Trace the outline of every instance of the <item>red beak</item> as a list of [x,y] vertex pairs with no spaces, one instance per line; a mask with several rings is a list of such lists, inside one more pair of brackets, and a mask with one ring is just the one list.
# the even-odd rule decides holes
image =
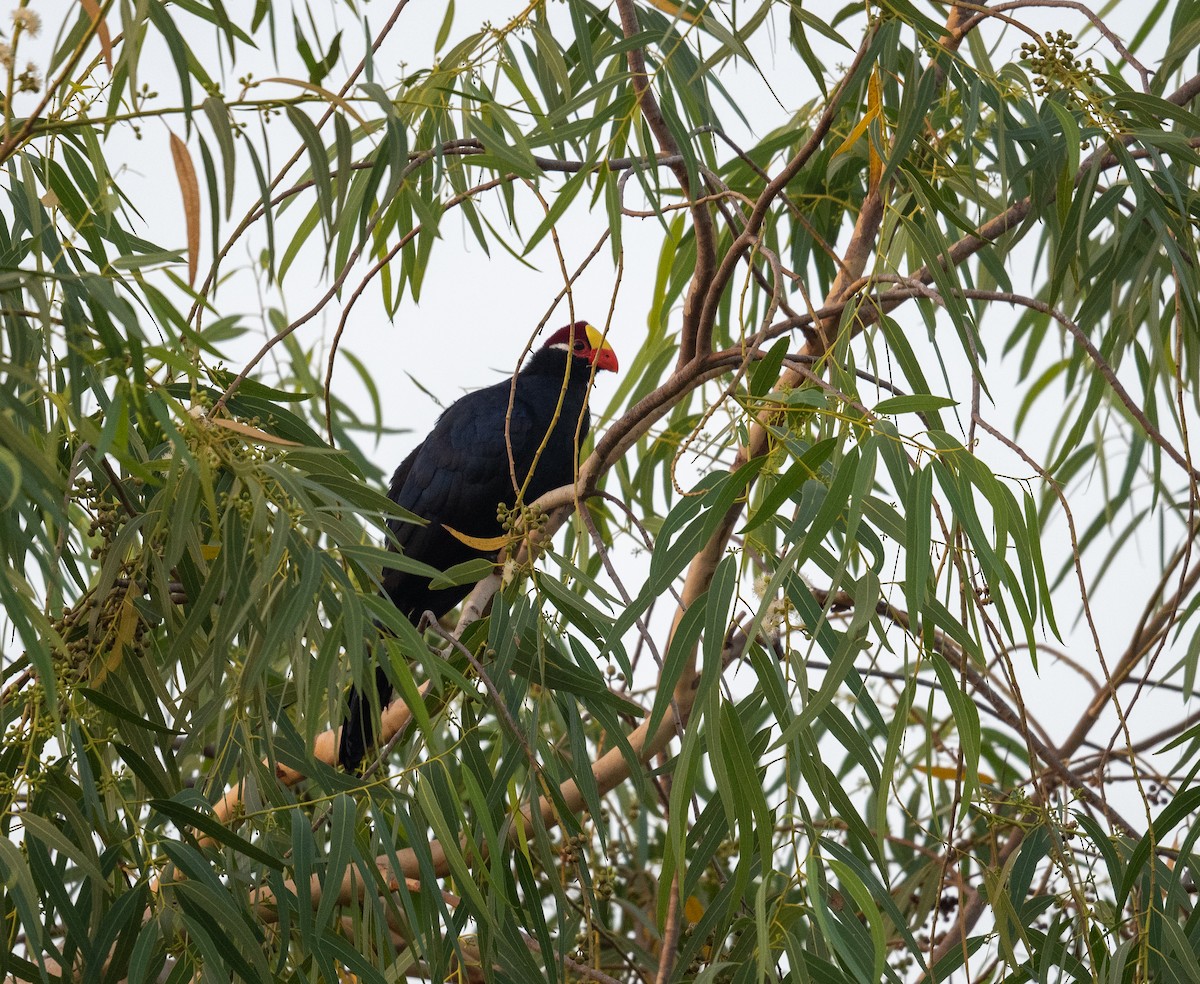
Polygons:
[[597,370],[606,370],[618,372],[618,359],[613,349],[606,344],[602,347],[593,351],[591,361]]

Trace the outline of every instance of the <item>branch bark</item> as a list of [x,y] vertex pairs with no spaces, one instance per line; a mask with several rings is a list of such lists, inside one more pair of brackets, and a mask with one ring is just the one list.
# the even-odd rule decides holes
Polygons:
[[[646,68],[644,50],[634,47],[626,53],[634,90],[643,116],[663,154],[680,159],[670,166],[685,197],[689,203],[696,244],[696,264],[685,300],[678,366],[682,366],[711,350],[711,324],[705,325],[701,316],[701,307],[715,264],[715,233],[712,215],[707,202],[699,201],[698,189],[692,187],[691,179],[680,148],[663,115],[654,94]],[[627,39],[635,37],[641,32],[634,0],[615,0],[622,31]]]

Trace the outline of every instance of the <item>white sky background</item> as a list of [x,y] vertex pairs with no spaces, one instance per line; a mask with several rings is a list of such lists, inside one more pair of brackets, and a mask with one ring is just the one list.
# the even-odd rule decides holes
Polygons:
[[[342,344],[374,370],[388,424],[410,432],[387,436],[370,453],[388,473],[430,428],[441,408],[405,374],[410,374],[446,405],[468,389],[492,383],[511,370],[530,333],[563,283],[549,238],[531,253],[531,271],[497,248],[487,257],[457,213],[444,218],[418,305],[406,300],[393,322],[385,316],[376,285],[358,303]],[[126,161],[117,178],[135,203],[154,202],[145,215],[145,237],[165,247],[184,247],[183,212],[169,152],[166,126],[150,119],[139,144],[118,128],[105,143],[111,166]],[[775,96],[750,68],[722,69],[721,81],[735,94],[756,132],[732,135],[745,147],[817,95],[806,70],[789,47],[782,17],[774,50],[755,50]],[[655,219],[624,220],[625,271],[612,323],[611,342],[626,365],[639,347],[654,281],[662,230]],[[1155,571],[1157,548],[1149,542],[1142,550],[1128,550],[1129,564],[1111,573],[1094,601],[1110,667],[1121,653]],[[384,85],[433,59],[433,41],[445,12],[445,4],[413,0],[375,59],[377,78]],[[1030,670],[1023,681],[1029,702],[1052,725],[1060,708],[1061,739],[1091,692],[1073,672],[1057,668],[1044,656],[1040,681]],[[245,272],[266,244],[261,222],[233,250],[222,272],[243,268],[215,296],[221,315],[243,313],[254,324],[263,305],[279,306],[278,296],[260,297],[254,279]],[[227,99],[237,95],[239,75],[307,77],[302,61],[291,49],[292,27],[281,15],[277,23],[280,64],[273,64],[270,51],[240,50],[237,68],[222,84]],[[577,316],[602,325],[612,296],[614,270],[607,245],[573,290]],[[569,268],[574,269],[608,224],[603,205],[587,215],[585,195],[578,198],[558,228]],[[284,312],[292,319],[308,309],[329,284],[314,250],[305,250],[282,286]],[[1009,324],[1007,309],[996,308],[984,318],[984,340],[990,345],[989,384],[998,400],[1016,393],[1016,360],[999,361],[1000,342]],[[326,83],[335,90],[363,53],[362,31],[339,3],[313,3],[315,17],[345,28],[341,61]],[[1086,627],[1068,623],[1078,599],[1071,577],[1058,593],[1059,618],[1071,656],[1099,670]],[[153,106],[177,105],[175,70],[163,46],[148,45],[141,60],[141,79],[163,93]],[[1105,58],[1114,57],[1110,47],[1093,32],[1083,35],[1083,19],[1073,11],[1019,10],[1014,15],[1043,29],[1066,28]],[[458,4],[451,44],[487,20],[501,25],[524,5],[469,0]],[[324,352],[342,309],[337,302],[298,332],[302,346]],[[218,74],[216,32],[175,8],[177,22],[197,49],[210,51],[209,72]],[[334,375],[335,392],[370,418],[370,402],[349,365],[342,362]],[[285,117],[271,123],[272,163],[280,164],[301,142]],[[244,160],[230,229],[258,195],[255,179]],[[1141,6],[1125,2],[1107,21],[1124,39],[1132,36],[1140,22]],[[44,22],[43,45],[49,45],[67,0],[33,0]],[[276,230],[279,251],[312,199],[297,202]],[[1014,405],[984,406],[985,416],[1010,434]],[[998,63],[1008,60],[1026,37],[1010,30],[993,53]],[[924,344],[926,332],[914,305],[897,313],[913,330],[913,344]],[[361,7],[376,32],[392,10],[392,3],[374,2]],[[1153,68],[1166,41],[1161,30],[1136,53]],[[617,385],[607,374],[597,381],[593,410],[605,408]],[[1158,694],[1165,717],[1154,724],[1180,717],[1178,696]],[[1028,423],[1022,442],[1038,454],[1045,442]],[[540,207],[518,188],[531,205],[523,230],[530,233],[540,219]],[[1159,666],[1168,667],[1186,650],[1187,638],[1168,650]],[[1076,494],[1071,502],[1078,516],[1090,516],[1096,507]],[[200,277],[206,272],[211,233],[203,229]],[[547,324],[551,329],[569,321],[565,300]],[[195,138],[189,141],[206,200],[207,193]],[[241,349],[248,357],[261,343],[265,334],[253,334]],[[295,90],[263,87],[254,96],[295,95]],[[1095,571],[1102,555],[1096,551],[1084,558],[1085,570]],[[936,389],[940,376],[931,357],[926,372]],[[362,264],[348,282],[346,297],[366,269]],[[845,62],[848,52],[831,50],[830,64]],[[848,40],[857,44],[856,19],[846,29]],[[1010,474],[1027,477],[1028,467],[1014,463]],[[173,116],[170,126],[183,136],[183,120]],[[561,182],[552,176],[543,193],[550,194]],[[16,111],[27,112],[33,97],[25,96]],[[1047,543],[1047,561],[1063,554]],[[955,395],[966,396],[968,387],[955,382]],[[115,11],[109,18],[114,35],[119,29]],[[1018,651],[1013,660],[1021,667],[1028,659]],[[244,18],[237,1],[228,7]],[[1058,422],[1047,418],[1045,434]]]

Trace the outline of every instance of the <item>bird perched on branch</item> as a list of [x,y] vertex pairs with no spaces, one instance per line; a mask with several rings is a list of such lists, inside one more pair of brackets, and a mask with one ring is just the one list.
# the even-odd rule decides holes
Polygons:
[[[397,547],[408,557],[442,571],[475,558],[495,556],[494,542],[504,533],[499,507],[533,502],[548,491],[574,482],[579,446],[589,432],[588,392],[595,371],[619,369],[616,355],[599,330],[581,320],[556,331],[513,378],[466,395],[445,410],[428,436],[395,470],[388,495],[398,505],[427,521],[425,526],[393,519],[389,524]],[[426,576],[397,569],[383,571],[382,588],[397,607],[414,625],[427,610],[440,617],[458,605],[471,589],[471,584],[434,588]],[[346,771],[355,771],[373,741],[376,729],[370,700],[356,688],[350,693],[348,712],[340,737],[339,763]],[[393,688],[381,666],[375,672],[380,708],[387,705]]]

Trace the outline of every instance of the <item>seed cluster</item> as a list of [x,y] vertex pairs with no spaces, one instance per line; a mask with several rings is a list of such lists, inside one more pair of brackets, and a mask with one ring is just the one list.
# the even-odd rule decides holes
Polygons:
[[503,503],[497,505],[497,519],[506,533],[522,531],[531,531],[545,527],[549,517],[539,508],[533,505],[523,505],[518,509],[509,507]]
[[1073,93],[1086,92],[1099,73],[1091,58],[1081,61],[1074,54],[1080,43],[1068,32],[1060,30],[1056,33],[1046,32],[1043,38],[1036,42],[1026,42],[1022,44],[1020,58],[1034,74],[1033,83],[1036,92],[1043,96],[1062,91]]
[[147,634],[149,626],[140,613],[129,605],[128,593],[131,589],[129,585],[115,585],[101,598],[92,593],[85,594],[74,606],[66,606],[52,625],[64,644],[64,650],[56,666],[56,674],[61,682],[70,678],[86,682],[88,666],[99,652],[122,647],[123,653],[114,652],[114,656],[129,655],[137,658],[145,654],[148,644]]
[[91,519],[87,528],[87,537],[97,539],[90,552],[92,560],[99,560],[106,555],[126,517],[124,511],[116,502],[101,497],[95,486],[90,483],[76,486],[77,492],[91,501]]

